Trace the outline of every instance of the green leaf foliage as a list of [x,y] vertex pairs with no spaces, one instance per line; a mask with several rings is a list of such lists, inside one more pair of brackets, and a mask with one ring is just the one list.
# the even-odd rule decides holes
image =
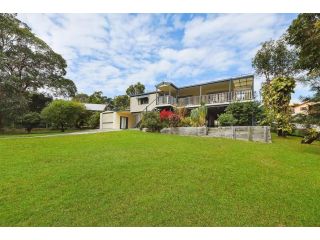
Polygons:
[[163,126],[160,119],[160,115],[159,112],[155,111],[150,111],[152,112],[147,112],[143,114],[142,121],[141,119],[140,129],[144,128],[148,128],[151,131],[160,131]]
[[287,133],[291,133],[292,129],[291,120],[292,120],[291,111],[289,104],[291,99],[291,95],[294,91],[295,86],[295,82],[293,78],[287,77],[279,77],[274,79],[268,84],[263,82],[262,89],[262,95],[264,104],[265,114],[266,116],[262,124],[267,124],[272,125],[274,124],[277,130],[279,136],[286,136]]
[[37,112],[32,112],[25,114],[22,118],[22,124],[24,128],[25,128],[28,133],[30,133],[32,129],[36,127],[40,124],[41,118],[39,113]]
[[230,104],[229,104],[225,111],[227,114],[231,114],[234,118],[236,122],[235,121],[234,125],[243,126],[251,126],[256,124],[256,123],[261,121],[262,117],[262,109],[259,102],[234,102]]
[[71,101],[60,100],[56,100],[52,102],[47,106],[47,107],[42,110],[41,114],[42,116],[46,121],[48,123],[55,127],[59,128],[62,132],[63,131],[68,127],[72,127],[76,126],[77,122],[79,119],[82,113],[86,111],[84,105],[80,103]]
[[299,58],[298,63],[298,68],[308,71],[308,75],[312,75],[315,77],[320,77],[320,13],[304,13],[299,15],[292,23],[288,29],[286,38],[288,42],[294,46],[298,49],[298,54]]
[[145,89],[145,86],[139,82],[136,82],[138,83],[129,86],[126,91],[126,94],[130,96],[130,95],[134,95],[144,93]]
[[36,92],[40,89],[50,90],[55,95],[71,96],[75,94],[76,90],[75,84],[70,80],[65,78],[67,65],[62,56],[56,53],[42,40],[35,35],[27,25],[16,18],[16,14],[0,14],[0,124],[4,121],[14,121],[17,115],[21,115],[23,112],[27,112],[26,102],[27,102],[29,93]]
[[219,115],[218,120],[220,126],[231,126],[236,125],[237,121],[231,113],[223,113]]

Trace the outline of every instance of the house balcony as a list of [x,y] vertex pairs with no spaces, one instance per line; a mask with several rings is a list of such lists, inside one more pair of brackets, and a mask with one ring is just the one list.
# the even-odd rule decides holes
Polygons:
[[193,107],[201,105],[201,103],[203,103],[208,106],[215,105],[229,104],[230,102],[241,101],[249,101],[253,100],[253,94],[252,90],[241,90],[243,91],[224,92],[198,96],[180,97],[176,98],[172,96],[161,96],[157,97],[157,101],[156,105],[159,106],[166,106],[189,107]]
[[169,105],[175,106],[177,105],[177,101],[176,97],[175,97],[168,95],[166,96],[161,96],[157,97],[156,105],[159,106],[171,106]]

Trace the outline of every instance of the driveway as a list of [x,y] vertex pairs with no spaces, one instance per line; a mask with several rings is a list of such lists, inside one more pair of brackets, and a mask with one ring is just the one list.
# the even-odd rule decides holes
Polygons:
[[122,131],[119,129],[96,129],[92,130],[85,130],[77,132],[68,133],[64,133],[50,134],[46,135],[28,136],[21,136],[13,137],[15,136],[9,137],[0,138],[0,140],[4,139],[8,139],[33,138],[45,138],[50,137],[63,136],[74,135],[91,134],[107,132],[120,131]]

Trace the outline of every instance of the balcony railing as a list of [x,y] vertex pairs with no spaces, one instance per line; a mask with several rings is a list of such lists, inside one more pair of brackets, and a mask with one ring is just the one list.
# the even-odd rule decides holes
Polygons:
[[169,96],[161,96],[157,97],[157,101],[156,104],[159,105],[176,105],[177,101],[175,97],[171,96],[167,95]]
[[217,93],[199,96],[192,96],[188,97],[178,98],[178,102],[175,97],[171,96],[161,96],[157,98],[157,105],[168,105],[187,106],[200,105],[202,102],[208,105],[215,104],[232,102],[237,101],[241,101],[252,100],[253,98],[252,90],[241,90],[243,91],[225,92]]

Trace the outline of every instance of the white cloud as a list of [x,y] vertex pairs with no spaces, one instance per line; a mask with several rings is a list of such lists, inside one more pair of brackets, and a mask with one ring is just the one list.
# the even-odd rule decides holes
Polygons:
[[[167,14],[20,14],[19,18],[30,25],[33,31],[50,45],[54,50],[62,55],[68,61],[68,77],[74,80],[80,92],[92,93],[93,91],[102,90],[106,95],[111,96],[124,93],[127,86],[138,81],[144,83],[152,91],[157,81],[170,80],[178,85],[187,85],[191,83],[204,81],[222,77],[228,77],[252,72],[251,61],[261,42],[279,37],[290,23],[291,19],[284,15],[274,14],[219,14],[199,15],[184,17],[178,13],[173,15]],[[256,86],[261,85],[258,77]]]

